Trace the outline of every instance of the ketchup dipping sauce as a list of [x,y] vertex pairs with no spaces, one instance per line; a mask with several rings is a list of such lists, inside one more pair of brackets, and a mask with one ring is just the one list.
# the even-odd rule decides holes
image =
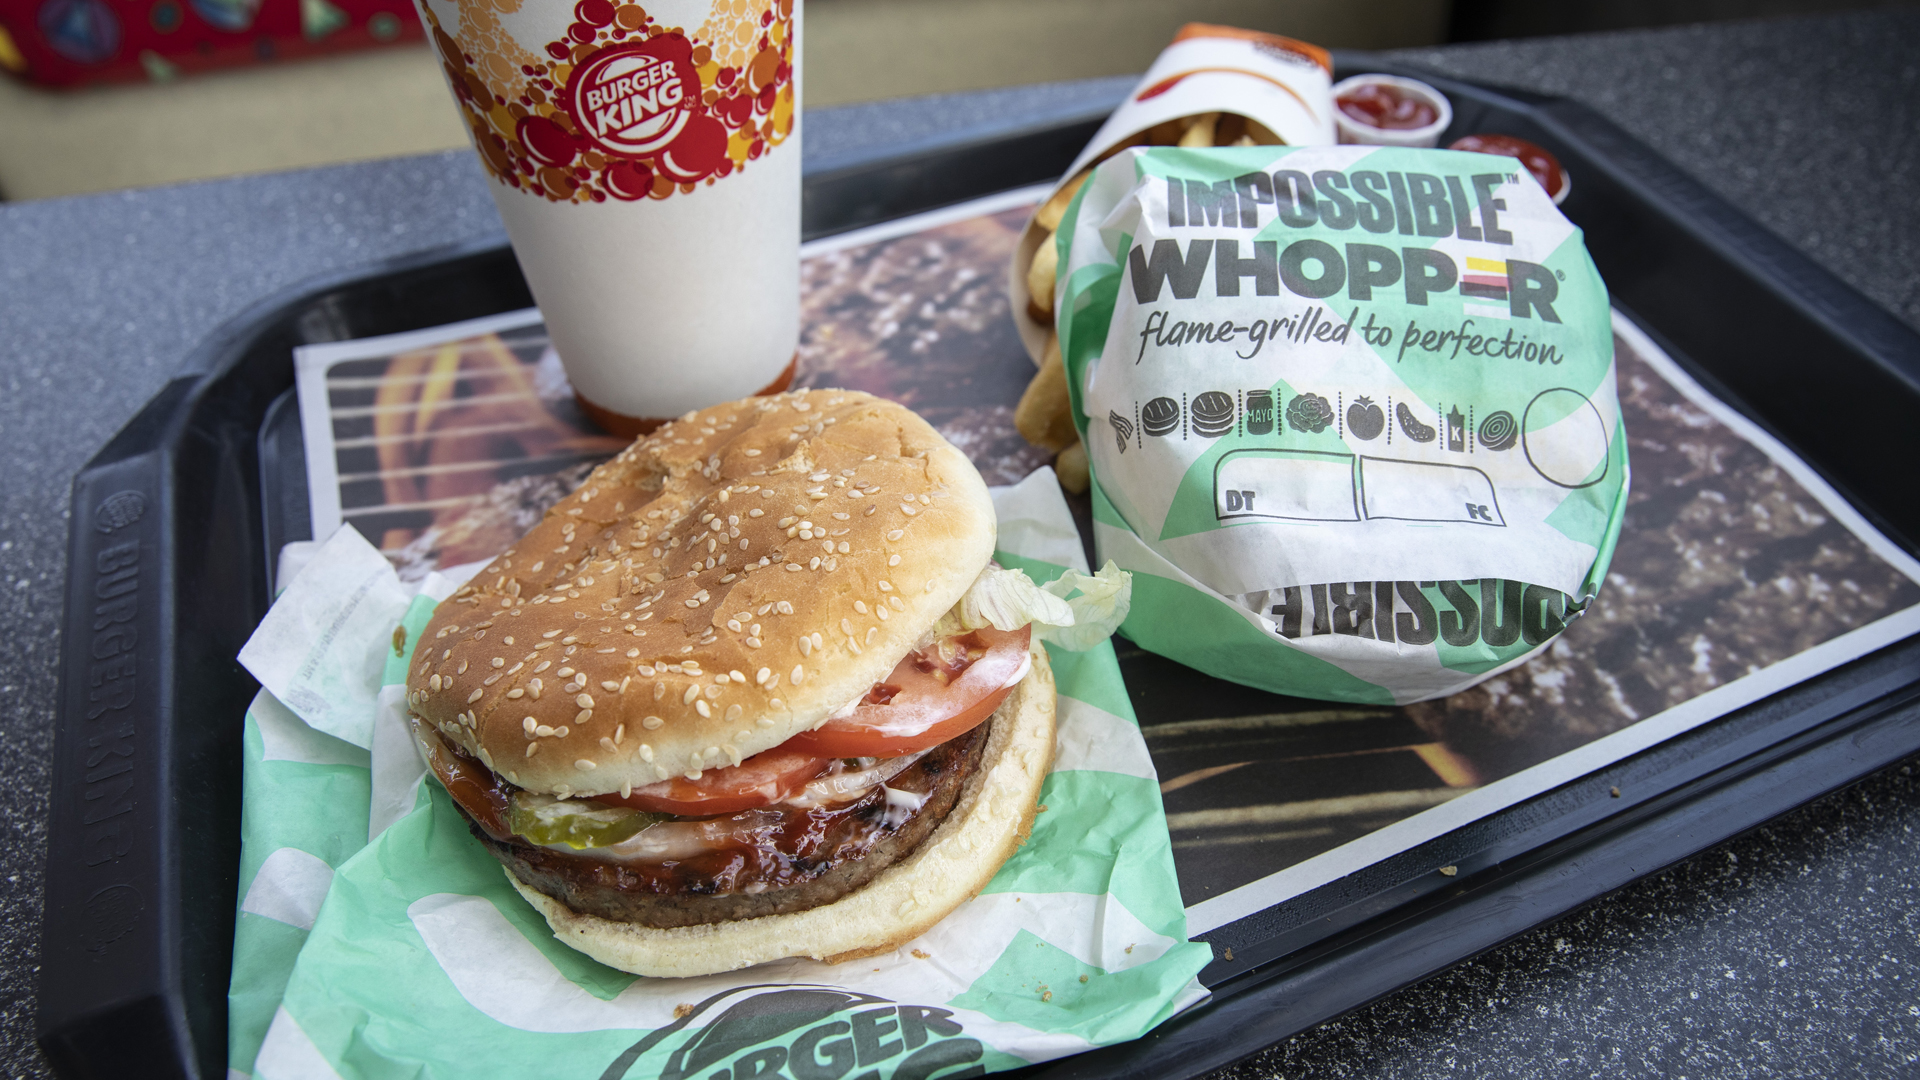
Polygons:
[[1553,154],[1538,145],[1516,137],[1498,134],[1472,134],[1457,140],[1449,145],[1448,149],[1517,158],[1550,196],[1555,205],[1562,204],[1570,190],[1570,178]]
[[1415,80],[1386,75],[1368,74],[1351,77],[1333,87],[1336,127],[1340,143],[1413,147],[1434,147],[1453,118],[1450,104],[1444,95],[1431,86]]

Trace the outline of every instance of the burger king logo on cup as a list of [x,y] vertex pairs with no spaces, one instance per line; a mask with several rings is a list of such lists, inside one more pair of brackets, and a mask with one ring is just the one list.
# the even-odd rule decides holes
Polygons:
[[698,96],[701,84],[690,63],[691,47],[686,38],[668,33],[641,44],[603,50],[575,71],[568,95],[575,123],[592,143],[610,154],[635,157],[648,155],[667,147],[682,133],[693,116],[692,103]]
[[418,6],[483,166],[501,183],[550,201],[577,203],[667,199],[740,173],[788,140],[797,122],[795,0],[654,0],[645,7],[627,0],[573,0],[573,20],[560,40],[523,39],[515,33],[531,23],[506,18],[533,0],[444,0],[460,14],[453,31],[443,26],[432,2]]

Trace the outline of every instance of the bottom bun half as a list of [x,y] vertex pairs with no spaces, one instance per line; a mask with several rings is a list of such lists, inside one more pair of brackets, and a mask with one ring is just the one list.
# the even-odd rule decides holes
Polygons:
[[1043,645],[1032,644],[1033,668],[994,714],[982,761],[945,820],[910,856],[887,869],[866,886],[830,904],[798,912],[688,927],[654,928],[581,914],[506,874],[519,893],[543,915],[560,941],[604,964],[642,976],[679,977],[714,974],[790,957],[807,957],[834,963],[890,951],[920,936],[982,889],[1030,833],[1042,785],[1053,760],[1056,723],[1055,685]]

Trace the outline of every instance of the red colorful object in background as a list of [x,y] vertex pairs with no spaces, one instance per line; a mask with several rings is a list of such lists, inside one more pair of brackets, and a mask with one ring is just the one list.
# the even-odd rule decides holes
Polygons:
[[54,88],[109,82],[166,80],[182,74],[422,40],[423,32],[410,0],[0,0],[0,68],[28,81]]

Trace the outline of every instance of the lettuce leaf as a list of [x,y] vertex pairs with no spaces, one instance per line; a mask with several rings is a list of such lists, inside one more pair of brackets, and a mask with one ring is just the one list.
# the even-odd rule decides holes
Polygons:
[[1049,625],[1036,630],[1041,639],[1072,651],[1083,651],[1110,637],[1119,627],[1129,613],[1131,594],[1131,575],[1109,560],[1095,575],[1086,575],[1069,568],[1058,578],[1043,587],[1044,591],[1067,601],[1073,615],[1073,622],[1067,626]]
[[1037,585],[1021,570],[989,566],[929,634],[930,640],[988,626],[1007,632],[1031,624],[1037,637],[1072,651],[1083,651],[1110,637],[1125,618],[1130,605],[1131,577],[1110,561],[1095,576],[1069,570],[1045,587]]

